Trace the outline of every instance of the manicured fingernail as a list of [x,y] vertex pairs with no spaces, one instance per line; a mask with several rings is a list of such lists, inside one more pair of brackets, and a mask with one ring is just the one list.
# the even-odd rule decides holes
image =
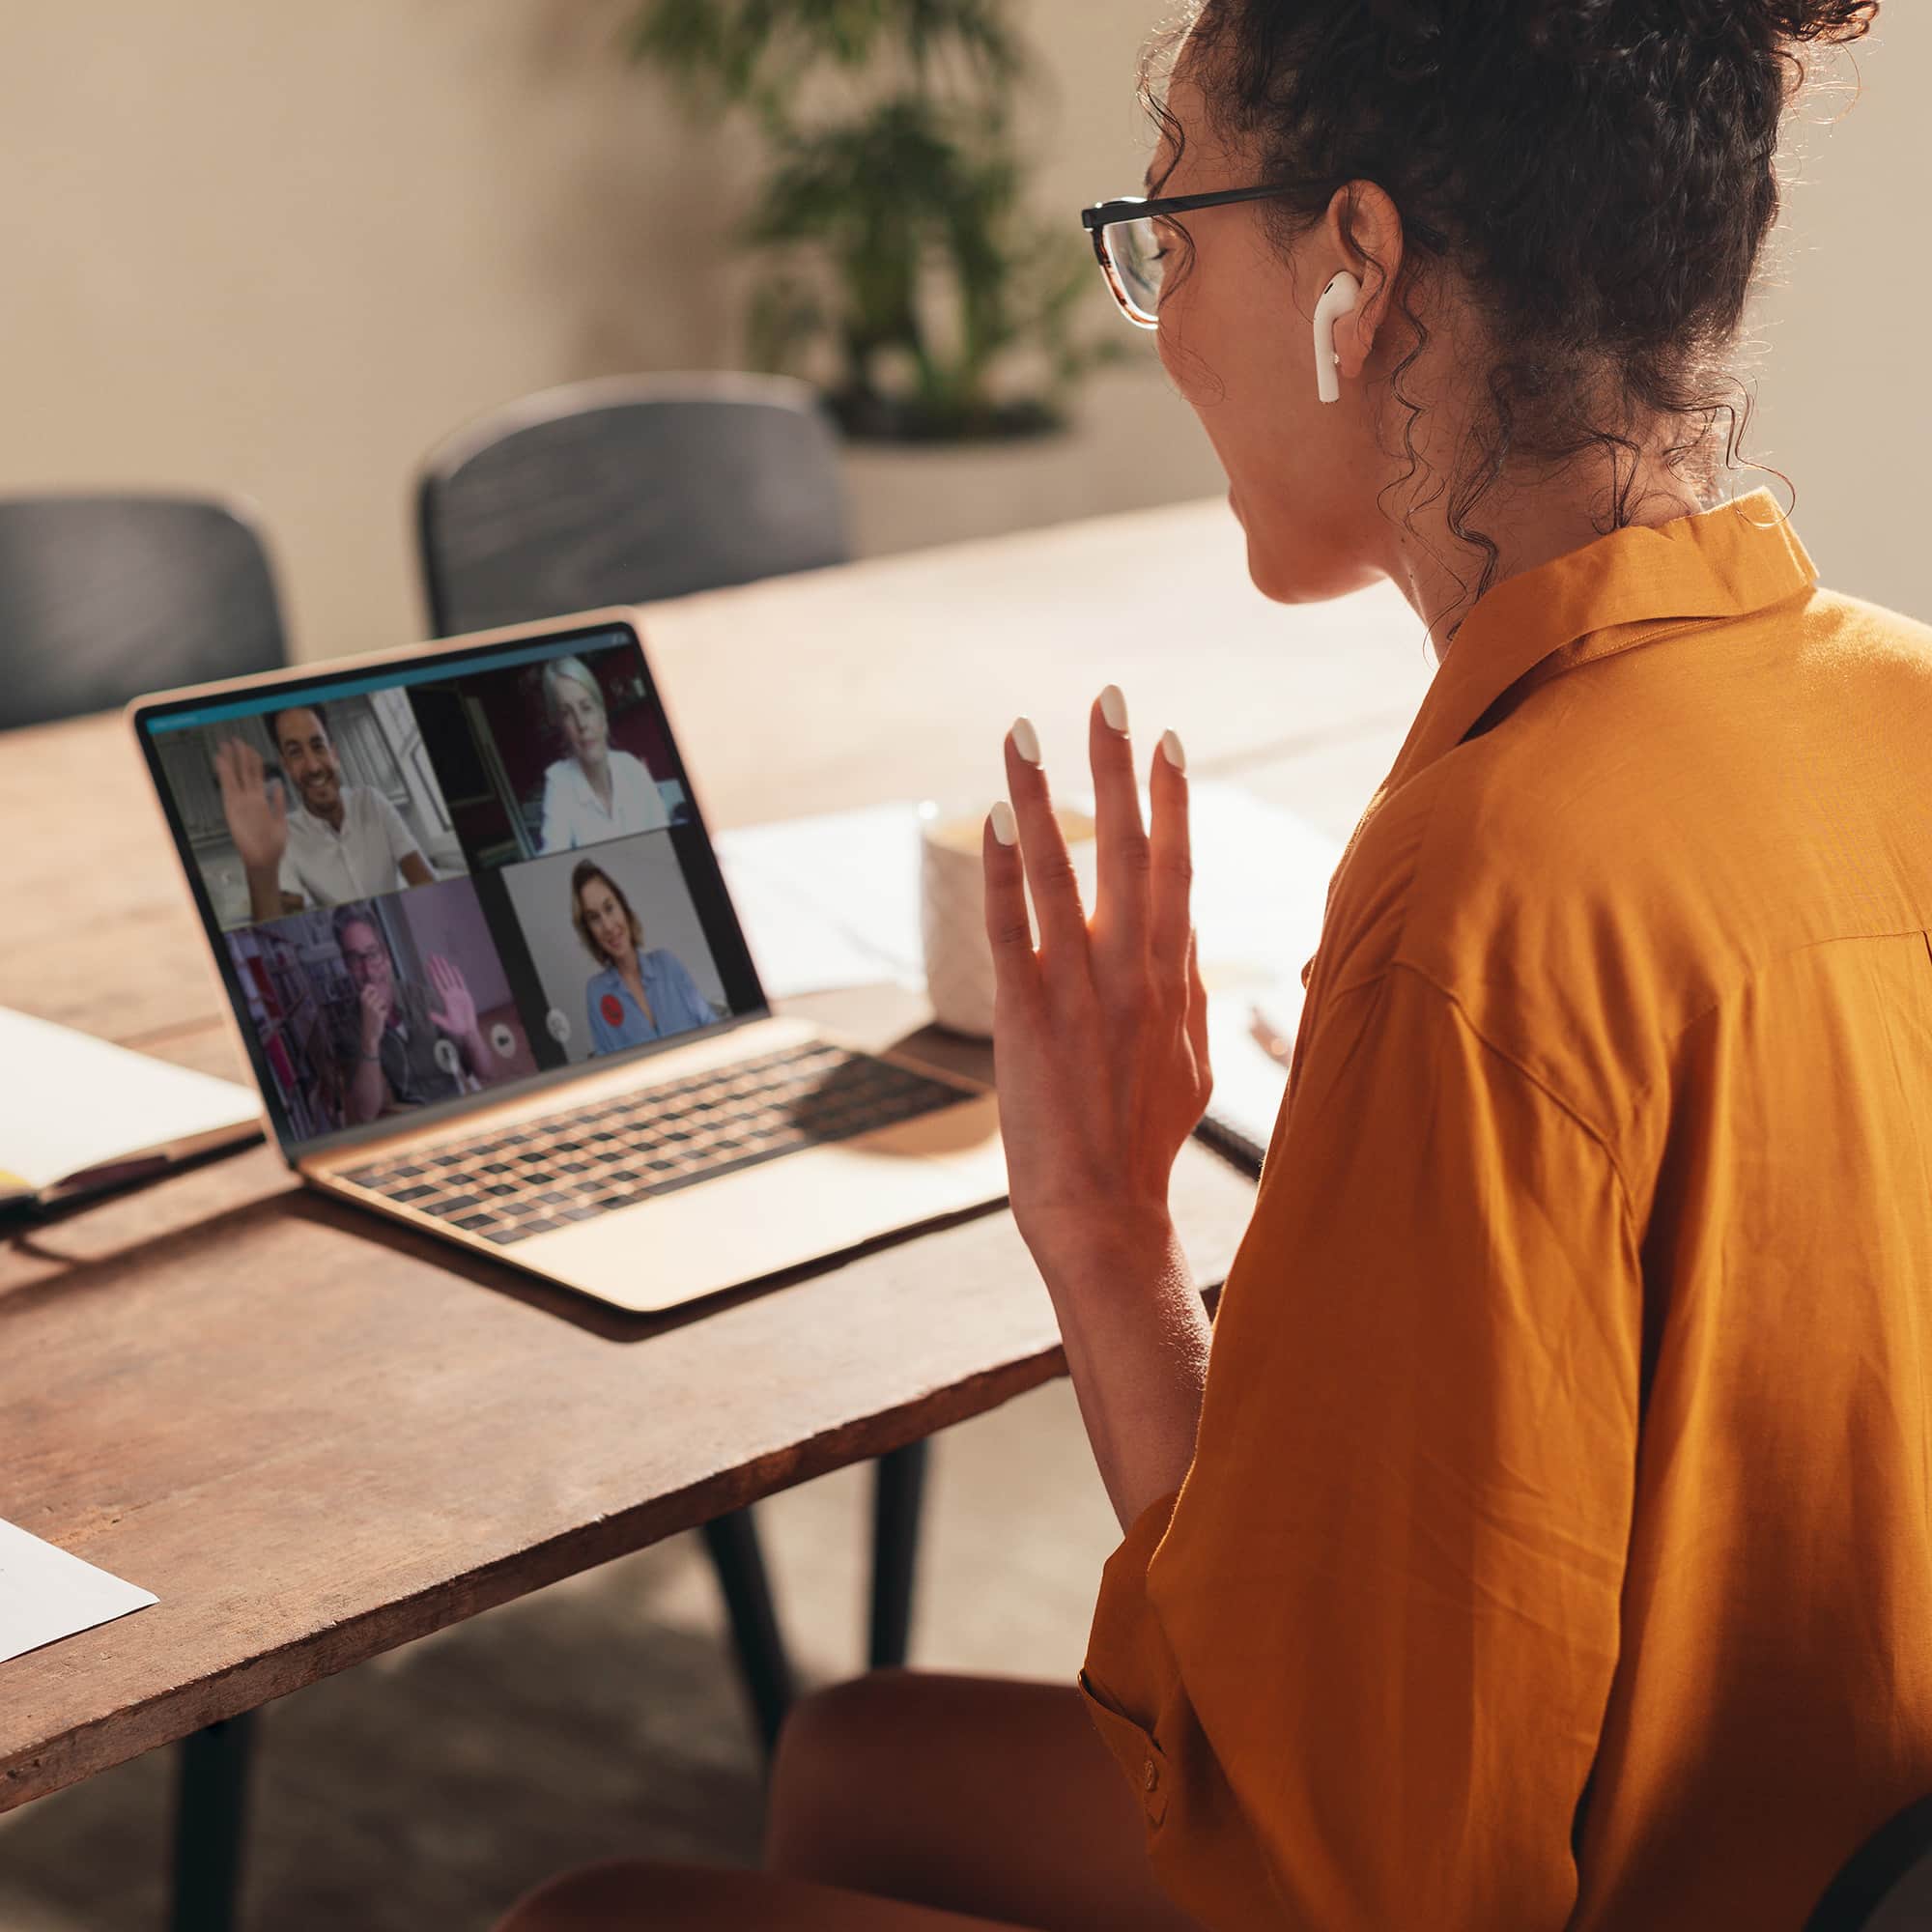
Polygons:
[[1186,769],[1186,759],[1181,742],[1175,730],[1169,729],[1162,735],[1161,748],[1166,760],[1176,771],[1184,773]]
[[1124,734],[1128,727],[1127,708],[1123,695],[1118,686],[1110,684],[1101,692],[1099,700],[1104,721],[1111,729]]
[[996,839],[1001,845],[1011,846],[1016,842],[1017,833],[1015,818],[1010,805],[1006,800],[999,800],[992,806],[990,815],[991,825]]
[[1016,720],[1011,727],[1010,736],[1015,749],[1026,762],[1037,766],[1042,761],[1037,733],[1030,720],[1022,716]]

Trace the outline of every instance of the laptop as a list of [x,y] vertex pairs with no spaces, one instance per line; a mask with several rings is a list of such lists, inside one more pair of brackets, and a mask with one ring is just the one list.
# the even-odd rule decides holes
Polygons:
[[278,1148],[308,1185],[552,1282],[633,1311],[662,1310],[1005,1201],[1007,1184],[993,1095],[982,1086],[893,1053],[867,1053],[768,1005],[633,611],[616,610],[147,696],[128,710]]

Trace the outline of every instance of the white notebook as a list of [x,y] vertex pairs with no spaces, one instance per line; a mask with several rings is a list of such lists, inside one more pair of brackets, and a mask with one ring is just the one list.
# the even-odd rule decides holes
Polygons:
[[260,1134],[261,1099],[253,1090],[125,1049],[57,1024],[0,1008],[0,1207],[31,1202],[44,1205],[128,1179],[204,1151],[255,1138]]
[[1214,1086],[1210,1106],[1198,1131],[1201,1138],[1242,1167],[1259,1174],[1286,1094],[1292,1051],[1305,995],[1296,972],[1267,984],[1208,993],[1209,1055]]
[[[1209,994],[1209,1054],[1215,1088],[1200,1137],[1252,1172],[1259,1171],[1286,1093],[1288,1065],[1305,999],[1300,971],[1318,950],[1329,883],[1344,851],[1341,843],[1299,817],[1232,784],[1208,781],[1192,787],[1193,907],[1203,976]],[[1257,1035],[1271,1037],[1276,1051],[1271,1053]]]

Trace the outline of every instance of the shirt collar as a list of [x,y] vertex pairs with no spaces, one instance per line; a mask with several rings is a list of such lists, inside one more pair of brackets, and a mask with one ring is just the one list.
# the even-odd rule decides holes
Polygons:
[[[1497,583],[1471,607],[1423,700],[1395,764],[1358,822],[1330,884],[1330,895],[1361,835],[1388,795],[1460,744],[1502,696],[1532,674],[1543,678],[1652,639],[1675,625],[1741,615],[1769,607],[1817,582],[1817,568],[1766,488],[1760,488],[1708,511],[1655,526],[1628,526]],[[1309,986],[1315,960],[1304,965],[1301,983]]]
[[290,823],[304,822],[312,829],[339,838],[347,834],[354,811],[354,796],[360,788],[344,781],[338,785],[344,814],[342,826],[339,830],[311,809],[292,784],[285,782],[285,789],[292,798],[294,810],[290,814]]
[[1560,668],[1634,646],[1673,622],[1739,616],[1773,605],[1816,582],[1817,569],[1767,488],[1758,489],[1708,511],[1654,526],[1627,526],[1493,585],[1470,610],[1427,694],[1378,800],[1462,742],[1497,699],[1557,652],[1587,638],[1589,644],[1567,656]]

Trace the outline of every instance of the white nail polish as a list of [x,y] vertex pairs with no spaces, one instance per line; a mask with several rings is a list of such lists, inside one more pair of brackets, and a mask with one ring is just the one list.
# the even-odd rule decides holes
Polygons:
[[1006,800],[999,800],[992,806],[990,815],[993,832],[997,841],[1004,846],[1011,846],[1016,842],[1017,835],[1016,822],[1010,806]]
[[1186,759],[1181,742],[1175,730],[1169,729],[1162,735],[1161,748],[1167,762],[1178,772],[1184,773],[1186,769]]
[[1042,760],[1037,733],[1030,720],[1022,716],[1016,720],[1011,727],[1010,734],[1015,749],[1025,762],[1037,766]]
[[1128,727],[1127,708],[1123,695],[1118,686],[1110,684],[1101,692],[1099,701],[1104,721],[1111,729],[1124,734]]

